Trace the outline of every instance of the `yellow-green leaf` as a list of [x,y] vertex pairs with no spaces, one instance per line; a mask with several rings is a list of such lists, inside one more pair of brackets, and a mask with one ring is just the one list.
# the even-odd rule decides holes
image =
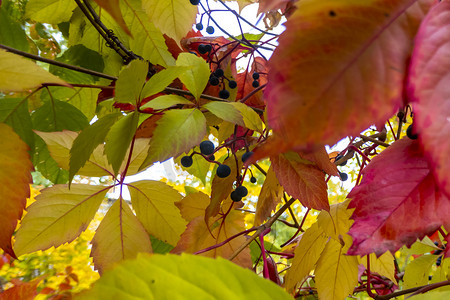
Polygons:
[[150,108],[157,110],[164,109],[180,104],[188,105],[192,104],[194,104],[185,98],[177,95],[164,95],[153,99],[145,104],[145,105],[141,106],[141,109]]
[[134,60],[121,71],[117,80],[115,90],[115,101],[122,103],[130,103],[136,105],[140,99],[140,95],[145,83],[146,78],[148,71],[148,63],[144,61],[140,60]]
[[152,249],[149,235],[131,210],[128,204],[121,197],[110,208],[100,224],[92,241],[92,249],[91,254],[96,269],[102,274],[104,270],[112,268],[114,264],[123,260],[135,258],[139,252],[152,252]]
[[318,260],[315,272],[315,280],[317,289],[320,299],[327,300],[335,300],[346,299],[347,296],[352,293],[354,288],[358,282],[358,260],[356,256],[351,256],[345,255],[346,252],[339,242],[331,238],[326,245]]
[[120,1],[118,0],[94,0],[97,4],[108,12],[120,26],[127,34],[131,35],[131,33],[124,21],[120,8]]
[[172,157],[177,156],[186,151],[190,150],[193,146],[198,145],[206,134],[206,120],[202,113],[197,109],[184,109],[180,110],[173,110],[167,111],[157,123],[157,127],[154,131],[153,136],[150,142],[150,146],[148,154],[141,168],[145,167],[156,161],[164,161]]
[[163,241],[175,246],[187,223],[182,217],[179,210],[175,205],[176,202],[181,200],[181,195],[174,189],[168,185],[162,182],[146,180],[130,183],[129,188],[132,204],[138,218],[148,233]]
[[62,22],[69,21],[73,11],[76,6],[76,1],[58,0],[28,0],[25,11],[25,18],[31,18],[32,20],[44,23],[57,24]]
[[243,118],[244,122],[244,127],[257,131],[261,133],[263,130],[263,124],[261,119],[257,113],[250,107],[242,103],[238,102],[231,102],[231,103],[235,108],[239,110]]
[[436,289],[438,290],[432,290],[422,294],[415,295],[408,299],[415,300],[437,300],[450,299],[450,291],[448,290],[442,290]]
[[405,274],[403,278],[404,282],[404,288],[406,289],[424,285],[428,283],[428,277],[430,273],[432,265],[436,262],[438,256],[434,255],[423,255],[416,258],[411,262],[408,263],[405,269]]
[[[233,104],[233,103],[228,102],[224,102],[212,101],[202,106],[218,117],[226,121],[245,127],[245,125],[243,117],[238,109]],[[245,104],[240,103],[244,106]],[[237,104],[239,103],[234,103]]]
[[141,99],[148,97],[163,91],[166,87],[172,83],[174,79],[178,77],[189,69],[186,67],[182,67],[172,66],[159,72],[155,74],[146,82],[141,94]]
[[267,172],[266,178],[262,187],[259,195],[256,209],[254,226],[257,226],[263,223],[265,219],[269,217],[271,213],[276,207],[277,204],[281,202],[281,200],[283,193],[283,189],[280,184],[271,166]]
[[66,82],[46,71],[38,66],[32,61],[4,50],[0,48],[0,91],[6,92],[15,91],[25,91],[39,86],[45,83],[53,83],[63,85],[68,85]]
[[178,255],[163,255],[155,254],[151,256],[141,254],[137,259],[125,262],[110,272],[106,272],[90,291],[80,295],[78,299],[82,300],[113,299],[166,299],[189,300],[195,299],[238,300],[285,300],[292,299],[282,288],[271,282],[262,278],[251,271],[240,267],[224,259],[213,259],[186,254]]
[[26,200],[30,195],[31,171],[33,168],[28,152],[28,147],[12,129],[12,128],[3,123],[0,123],[0,156],[0,211],[2,215],[0,219],[0,248],[12,256],[15,256],[11,243],[11,238],[16,228],[17,222],[21,217],[26,204]]
[[169,1],[151,0],[143,0],[142,6],[146,11],[149,17],[155,25],[157,27],[165,34],[174,39],[179,45],[182,38],[192,29],[192,25],[194,24],[197,13],[197,6],[186,2],[185,0],[173,0]]
[[[375,254],[373,253],[369,255],[370,261],[370,271],[386,277],[390,279],[395,284],[397,284],[397,281],[395,277],[395,273],[396,271],[394,261],[395,260],[392,254],[389,251],[384,253],[384,254],[377,258]],[[361,262],[367,269],[367,256],[361,257]]]
[[328,239],[326,235],[316,222],[309,228],[303,234],[299,243],[294,252],[295,255],[291,266],[286,275],[285,284],[288,291],[293,291],[298,283],[302,283],[303,281],[310,273],[314,268],[325,246]]
[[183,218],[188,221],[191,221],[195,218],[204,215],[206,207],[207,207],[210,201],[210,197],[202,192],[197,192],[188,195],[178,202],[174,203],[179,209]]
[[40,194],[36,197],[36,201],[27,208],[27,213],[23,219],[20,227],[15,236],[16,241],[14,245],[14,250],[18,256],[40,250],[44,250],[54,246],[56,247],[66,242],[70,242],[80,235],[87,227],[97,211],[108,189],[107,187],[90,185],[72,184],[70,191],[67,185],[58,185],[42,190]]
[[182,53],[177,57],[176,66],[189,67],[189,70],[180,75],[179,77],[182,82],[187,88],[194,96],[198,100],[200,96],[205,88],[209,80],[210,73],[210,69],[208,65],[204,59],[193,54],[189,53]]

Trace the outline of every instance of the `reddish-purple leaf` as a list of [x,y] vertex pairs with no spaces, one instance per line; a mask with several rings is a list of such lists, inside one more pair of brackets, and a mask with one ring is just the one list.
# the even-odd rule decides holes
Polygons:
[[433,0],[377,0],[355,1],[328,1],[302,0],[297,3],[298,8],[286,23],[286,30],[279,39],[280,44],[269,61],[270,73],[265,95],[267,103],[268,121],[274,132],[291,143],[291,149],[301,146],[305,149],[315,145],[334,144],[346,135],[357,134],[371,125],[383,122],[393,114],[402,103],[402,97],[404,74],[412,48],[413,39],[419,25]]
[[436,231],[441,225],[449,222],[450,210],[450,201],[439,189],[429,168],[428,163],[423,155],[419,142],[406,138],[397,141],[371,161],[369,165],[363,170],[363,178],[360,185],[356,186],[348,195],[351,200],[349,208],[356,208],[352,216],[355,221],[349,232],[353,239],[353,244],[347,253],[363,255],[374,253],[379,256],[388,250],[394,252],[404,245],[410,246],[417,238],[421,238]]
[[419,139],[432,168],[438,184],[445,194],[450,198],[450,87],[450,2],[444,1],[435,6],[429,13],[421,25],[416,40],[414,51],[412,56],[408,91],[411,99],[414,103],[414,111],[415,115],[414,122],[415,129],[419,134]]

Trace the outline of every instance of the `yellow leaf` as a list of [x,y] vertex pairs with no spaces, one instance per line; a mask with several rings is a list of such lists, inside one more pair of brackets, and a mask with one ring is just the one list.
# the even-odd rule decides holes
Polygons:
[[266,178],[260,192],[256,209],[255,220],[254,226],[257,226],[263,223],[266,218],[270,216],[271,212],[275,209],[277,204],[281,202],[281,198],[283,194],[283,189],[279,183],[277,178],[271,166],[267,172]]
[[[370,271],[379,274],[388,278],[395,284],[398,284],[395,278],[395,274],[396,270],[395,269],[394,258],[393,256],[389,251],[377,258],[374,253],[370,254]],[[367,269],[367,256],[361,257],[361,262]]]
[[428,283],[428,277],[430,273],[432,265],[436,262],[438,256],[434,255],[423,255],[418,257],[411,262],[407,264],[405,270],[405,274],[403,278],[404,282],[404,289],[406,289],[424,285]]
[[12,128],[3,123],[0,123],[0,156],[0,211],[2,215],[0,219],[0,248],[15,258],[11,243],[11,238],[18,221],[21,217],[26,204],[26,198],[30,197],[30,189],[29,185],[32,180],[30,172],[33,168],[28,152],[28,147],[12,129]]
[[246,128],[262,133],[263,130],[262,121],[258,114],[250,107],[242,103],[238,102],[231,102],[230,104],[234,106],[237,110],[239,110],[243,118],[244,123]]
[[129,184],[129,188],[131,196],[131,202],[138,218],[148,233],[163,241],[172,245],[176,245],[181,235],[185,229],[187,223],[182,217],[179,210],[175,205],[176,202],[181,200],[181,195],[174,189],[165,183],[157,181],[144,180]]
[[330,206],[330,212],[324,211],[321,212],[318,217],[318,224],[324,231],[328,236],[334,239],[339,242],[344,246],[346,251],[352,244],[352,238],[347,234],[353,222],[350,218],[353,210],[348,210],[347,207],[350,201],[346,201],[341,203],[335,204]]
[[47,249],[52,246],[56,247],[66,242],[70,242],[80,235],[88,226],[98,209],[108,189],[107,187],[99,186],[76,184],[71,184],[71,189],[66,185],[56,185],[45,189],[36,197],[36,201],[27,208],[27,213],[23,219],[20,227],[15,236],[16,241],[14,245],[14,250],[18,256],[24,254]]
[[66,82],[46,71],[38,66],[33,62],[22,57],[6,51],[0,48],[0,91],[6,92],[15,91],[25,91],[39,86],[45,83],[52,83],[69,86]]
[[291,266],[286,275],[286,288],[289,292],[293,291],[298,283],[302,283],[304,280],[314,268],[326,244],[328,238],[318,224],[314,223],[301,237],[300,241],[294,252],[295,255]]
[[174,39],[179,46],[182,38],[191,30],[197,14],[197,6],[189,4],[184,0],[173,0],[169,1],[151,0],[143,0],[142,5],[151,20],[161,31],[161,32]]
[[180,201],[175,203],[175,204],[180,210],[182,216],[185,220],[190,221],[199,216],[204,216],[206,208],[209,204],[210,200],[209,196],[201,192],[200,192],[190,194],[185,197]]
[[119,0],[94,0],[98,5],[107,11],[120,26],[128,35],[131,35],[131,33],[124,21],[122,14],[120,9]]
[[96,269],[102,274],[105,269],[110,269],[114,264],[123,260],[135,258],[139,252],[152,252],[151,242],[148,234],[142,225],[133,213],[128,205],[123,199],[119,199],[113,204],[100,224],[92,241],[92,249],[91,254]]
[[[188,225],[186,230],[182,235],[180,240],[177,245],[172,251],[172,253],[182,253],[180,252],[192,253],[204,249],[222,242],[232,236],[245,230],[243,214],[237,211],[233,210],[226,216],[224,224],[220,225],[221,219],[211,226],[211,233],[208,229],[204,219],[200,216],[192,220]],[[201,255],[209,257],[221,257],[228,258],[241,245],[246,241],[245,237],[242,235],[219,247],[200,254]],[[250,253],[250,250],[247,246],[233,261],[233,262],[244,267],[251,268],[252,264]]]
[[358,261],[356,256],[349,256],[344,254],[346,252],[339,242],[331,238],[326,245],[317,263],[317,267],[315,271],[315,280],[317,289],[320,299],[327,300],[336,300],[345,299],[348,295],[352,293],[354,288],[358,282]]

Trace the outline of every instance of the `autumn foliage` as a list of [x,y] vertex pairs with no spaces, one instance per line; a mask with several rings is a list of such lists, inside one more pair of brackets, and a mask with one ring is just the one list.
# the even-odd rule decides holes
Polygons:
[[[98,212],[104,215],[90,242],[94,269],[102,276],[91,289],[75,296],[84,299],[136,297],[146,299],[213,297],[219,299],[344,299],[350,295],[384,300],[411,293],[444,298],[450,296],[450,174],[450,28],[450,1],[430,0],[313,0],[237,1],[235,11],[229,2],[204,0],[134,0],[124,1],[0,0],[0,136],[0,247],[9,258],[20,260],[27,254],[72,242],[87,229]],[[54,299],[72,296],[69,286],[58,291],[40,287],[42,276],[26,283],[18,279],[12,288],[0,293],[0,299],[32,298],[39,294]],[[49,184],[28,207],[33,173],[48,178]],[[148,180],[160,163],[182,175],[174,179]],[[256,4],[265,26],[250,23],[242,12]],[[229,34],[232,21],[239,27],[240,35]],[[281,21],[286,29],[280,34],[274,33]],[[216,16],[221,11],[232,16],[226,20]],[[68,265],[66,277],[76,276]]]

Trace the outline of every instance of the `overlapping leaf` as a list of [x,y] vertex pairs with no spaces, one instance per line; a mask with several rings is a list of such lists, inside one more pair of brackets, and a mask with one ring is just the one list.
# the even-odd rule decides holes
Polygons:
[[148,233],[163,241],[172,245],[176,245],[180,237],[181,233],[185,230],[186,222],[182,217],[178,209],[175,205],[176,202],[181,200],[181,195],[174,189],[163,182],[146,180],[131,183],[129,186],[132,204],[138,218]]
[[11,239],[18,221],[21,217],[26,204],[26,200],[30,195],[31,172],[33,168],[28,152],[28,147],[12,129],[4,123],[0,123],[0,136],[5,137],[0,140],[0,180],[2,184],[0,186],[0,210],[2,215],[0,219],[0,248],[15,258],[15,254],[12,248]]
[[32,205],[27,208],[27,213],[23,219],[20,227],[15,236],[16,241],[14,245],[14,250],[18,256],[35,251],[48,249],[52,246],[56,247],[66,242],[70,242],[80,235],[87,227],[97,211],[108,189],[103,186],[99,186],[76,184],[72,184],[70,191],[67,185],[58,185],[42,190]]
[[405,138],[397,141],[379,155],[375,157],[363,171],[363,178],[360,184],[353,189],[348,196],[351,200],[349,208],[356,208],[352,217],[355,221],[349,233],[353,238],[353,245],[349,250],[349,254],[356,254],[365,255],[372,252],[380,255],[387,251],[395,251],[405,244],[409,246],[414,243],[417,239],[434,232],[443,224],[448,224],[448,217],[450,213],[450,201],[439,189],[431,172],[418,142]]
[[183,218],[188,221],[191,221],[195,218],[204,215],[206,207],[207,207],[210,201],[209,196],[201,192],[197,192],[188,195],[178,202],[175,202],[175,204],[179,209]]
[[210,69],[208,65],[204,59],[193,54],[189,53],[181,53],[176,61],[176,65],[180,67],[189,67],[189,70],[183,73],[179,77],[180,79],[187,88],[195,97],[197,101],[205,88],[209,80],[210,73]]
[[308,0],[297,3],[297,9],[286,23],[286,30],[279,39],[280,45],[275,51],[269,62],[269,79],[266,91],[268,122],[277,134],[290,143],[292,147],[298,146],[305,147],[335,143],[344,136],[357,134],[374,123],[383,122],[393,114],[402,103],[402,86],[407,60],[410,54],[414,35],[426,11],[433,1],[389,0],[353,1],[323,1]]
[[76,3],[74,2],[62,0],[31,0],[27,2],[26,9],[26,17],[39,22],[46,23],[57,24],[63,22],[68,21],[74,8],[76,7]]
[[139,101],[141,92],[144,86],[146,79],[148,71],[148,63],[140,60],[134,60],[122,70],[116,83],[115,94],[115,101],[122,103],[130,103],[136,105]]
[[119,0],[95,0],[96,3],[101,7],[107,11],[116,21],[120,26],[127,34],[131,34],[130,31],[124,21],[122,14],[120,10],[120,4]]
[[409,95],[414,104],[414,126],[420,137],[420,141],[430,162],[439,186],[450,198],[450,177],[448,171],[450,167],[450,94],[450,78],[448,74],[450,67],[450,29],[448,25],[450,21],[450,2],[442,1],[433,8],[422,23],[416,38],[415,46],[411,61],[409,84]]
[[214,259],[184,254],[180,255],[155,255],[149,256],[139,255],[136,260],[128,261],[118,266],[114,271],[108,272],[98,281],[91,290],[78,297],[83,300],[104,298],[111,299],[129,299],[133,298],[146,299],[164,299],[168,297],[175,299],[211,299],[226,300],[230,299],[243,300],[251,300],[255,299],[266,300],[276,299],[280,300],[291,299],[281,288],[248,270],[243,269],[224,259]]
[[38,87],[45,83],[53,83],[63,85],[68,85],[66,82],[44,70],[31,61],[15,54],[10,53],[0,48],[0,91],[6,92],[13,91],[26,91],[26,90]]
[[[373,253],[369,255],[370,265],[370,270],[372,273],[376,273],[390,279],[394,284],[397,284],[397,281],[395,277],[396,273],[395,263],[395,259],[390,252],[387,252],[378,257]],[[361,262],[367,269],[367,256],[361,258]]]
[[325,182],[325,174],[312,162],[302,158],[297,153],[291,152],[289,153],[271,157],[273,169],[280,183],[288,194],[293,197],[300,200],[303,205],[307,207],[319,210],[329,210],[327,191],[327,186]]
[[92,241],[92,247],[91,254],[96,269],[102,274],[104,270],[112,268],[114,264],[123,260],[135,258],[139,252],[151,252],[152,249],[149,235],[136,217],[127,203],[121,197],[110,208],[100,224]]
[[436,263],[437,256],[433,255],[423,255],[416,258],[405,267],[405,273],[403,278],[404,284],[405,289],[425,285],[429,282],[429,274],[431,270],[432,265]]
[[269,217],[272,211],[276,208],[277,204],[281,202],[281,200],[283,193],[283,189],[279,183],[272,166],[267,172],[266,178],[260,192],[256,208],[255,218],[254,225],[257,226],[263,223],[265,219]]

